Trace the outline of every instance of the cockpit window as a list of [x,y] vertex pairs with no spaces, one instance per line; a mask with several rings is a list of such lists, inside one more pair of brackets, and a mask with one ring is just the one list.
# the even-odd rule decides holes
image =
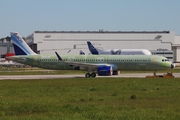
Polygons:
[[168,59],[162,59],[162,62],[169,61]]

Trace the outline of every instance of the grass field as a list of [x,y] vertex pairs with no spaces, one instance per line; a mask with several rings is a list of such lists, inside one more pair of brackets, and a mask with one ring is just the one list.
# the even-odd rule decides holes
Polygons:
[[175,78],[173,79],[164,79],[160,78],[156,79],[134,78],[93,78],[89,79],[81,78],[66,78],[68,79],[30,80],[13,80],[15,81],[8,80],[0,81],[0,119],[5,120],[22,120],[26,119],[31,120],[96,120],[119,120],[123,119],[128,120],[168,120],[179,120],[180,116],[180,79]]

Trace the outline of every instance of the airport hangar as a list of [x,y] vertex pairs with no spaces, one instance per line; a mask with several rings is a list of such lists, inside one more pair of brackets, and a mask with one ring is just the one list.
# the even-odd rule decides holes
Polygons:
[[33,33],[26,37],[26,41],[29,45],[36,53],[43,54],[55,54],[55,50],[56,51],[60,54],[79,54],[80,50],[81,50],[86,53],[84,54],[88,54],[90,53],[87,45],[87,41],[90,41],[96,47],[102,49],[146,49],[151,50],[152,54],[161,55],[167,57],[170,61],[175,62],[180,62],[180,36],[175,36],[175,32],[173,31],[106,31],[100,30],[98,31],[34,31]]

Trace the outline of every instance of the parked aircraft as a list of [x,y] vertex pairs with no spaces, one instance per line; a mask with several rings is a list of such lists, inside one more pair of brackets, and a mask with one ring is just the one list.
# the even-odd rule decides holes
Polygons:
[[161,56],[151,55],[59,55],[56,51],[55,54],[57,55],[39,55],[33,52],[31,49],[22,38],[17,34],[19,33],[11,32],[11,39],[12,39],[16,55],[16,56],[9,57],[9,59],[20,63],[25,64],[36,67],[49,69],[60,70],[69,70],[78,69],[80,68],[88,71],[89,72],[85,74],[85,77],[96,77],[96,73],[99,75],[110,75],[115,74],[119,73],[116,71],[121,70],[154,70],[152,71],[167,69],[174,68],[175,66],[166,58]]
[[114,49],[102,50],[94,47],[90,41],[87,41],[88,47],[90,52],[94,55],[152,55],[150,51],[146,49]]

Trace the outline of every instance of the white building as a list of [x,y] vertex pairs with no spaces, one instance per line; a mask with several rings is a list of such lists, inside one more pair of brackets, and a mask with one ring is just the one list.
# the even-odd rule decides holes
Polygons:
[[[35,31],[25,39],[27,42],[34,51],[39,53],[42,54],[56,54],[53,52],[57,51],[60,54],[79,54],[80,49],[86,53],[86,54],[90,53],[87,46],[87,41],[91,41],[95,46],[100,48],[103,49],[111,49],[115,48],[120,49],[146,49],[150,50],[154,54],[156,54],[156,51],[159,52],[159,50],[164,51],[169,53],[173,53],[172,55],[168,54],[169,59],[173,58],[172,59],[172,61],[176,62],[180,62],[180,36],[175,36],[175,32],[173,31],[106,31],[101,30],[97,31]],[[165,53],[164,52],[164,56],[167,57]]]
[[4,61],[5,59],[5,54],[8,53],[14,53],[14,49],[12,43],[6,42],[0,42],[0,61]]

